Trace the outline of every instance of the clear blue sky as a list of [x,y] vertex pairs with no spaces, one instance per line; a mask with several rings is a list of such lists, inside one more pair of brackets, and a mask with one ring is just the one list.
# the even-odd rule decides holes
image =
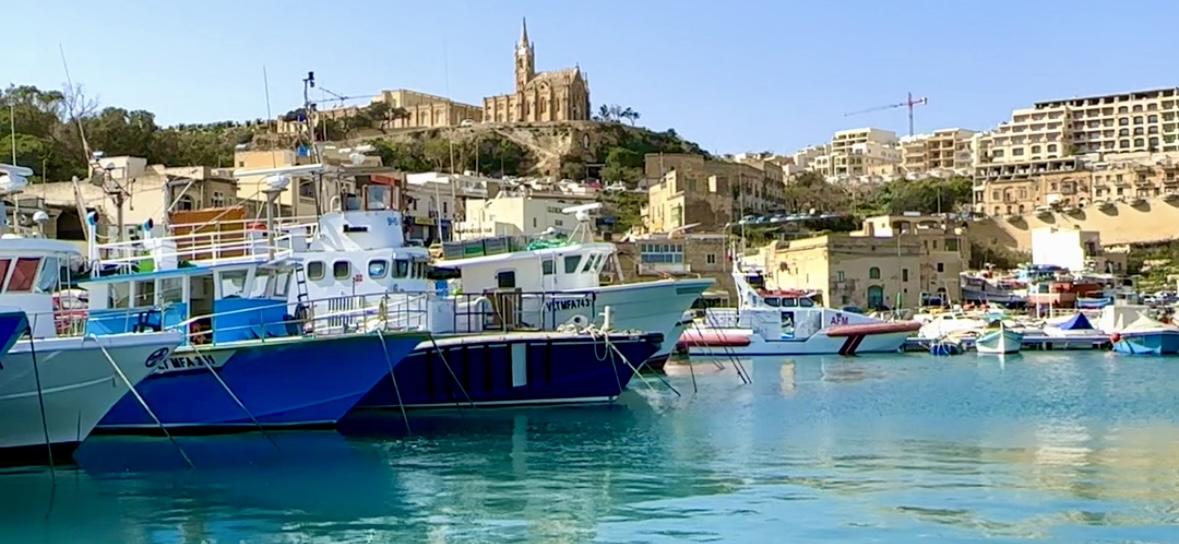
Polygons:
[[267,117],[262,66],[267,67],[273,116],[299,106],[304,73],[313,69],[321,86],[344,95],[371,95],[382,89],[409,88],[478,104],[483,96],[511,91],[513,52],[522,17],[527,17],[539,70],[579,65],[589,74],[592,102],[630,106],[642,113],[641,124],[660,130],[670,128],[718,153],[760,150],[789,151],[828,139],[833,131],[867,125],[907,132],[904,108],[848,118],[843,113],[903,101],[908,90],[931,101],[917,111],[917,131],[957,126],[985,130],[1008,118],[1011,109],[1047,99],[1179,85],[1174,60],[1179,47],[1179,3],[1157,0],[1110,2],[1047,0],[886,0],[798,1],[598,0],[582,3],[532,0],[324,1],[205,0],[196,2],[128,0],[6,0],[4,36],[11,52],[0,57],[0,74],[13,82],[55,87],[65,81],[58,45],[64,47],[73,78],[105,104],[154,111],[161,124]]

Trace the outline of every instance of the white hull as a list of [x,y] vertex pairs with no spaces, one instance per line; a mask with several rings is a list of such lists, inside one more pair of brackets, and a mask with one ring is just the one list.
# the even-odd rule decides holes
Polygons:
[[[611,307],[612,321],[611,327],[615,330],[630,330],[661,333],[665,336],[660,349],[651,359],[665,358],[673,352],[684,329],[682,322],[683,315],[714,281],[710,279],[695,280],[669,280],[605,286],[595,288],[572,290],[566,293],[594,293],[595,305],[599,311],[607,306]],[[577,309],[558,310],[556,322],[563,323],[580,313]],[[602,316],[587,316],[596,324],[602,324]]]
[[1001,355],[1018,353],[1022,347],[1023,335],[1019,333],[1007,330],[988,333],[978,338],[975,345],[976,351],[981,354]]
[[[2,462],[5,449],[45,446],[47,429],[49,442],[56,446],[81,443],[107,413],[128,391],[128,386],[113,368],[99,346],[103,346],[129,381],[135,386],[154,370],[145,363],[160,349],[172,350],[180,343],[182,335],[178,332],[125,334],[88,338],[77,337],[21,340],[0,361],[3,367],[0,373],[0,456]],[[38,394],[38,375],[42,394]],[[40,409],[44,403],[44,420]],[[36,370],[33,364],[35,352]]]
[[[837,355],[848,340],[846,337],[831,337],[822,331],[804,340],[788,340],[768,341],[747,329],[715,329],[711,332],[735,339],[749,337],[749,344],[742,346],[710,346],[692,345],[693,331],[689,331],[682,340],[688,347],[689,356],[695,358],[781,356],[804,355]],[[855,350],[856,354],[875,353],[895,353],[901,349],[911,332],[895,332],[865,336]]]

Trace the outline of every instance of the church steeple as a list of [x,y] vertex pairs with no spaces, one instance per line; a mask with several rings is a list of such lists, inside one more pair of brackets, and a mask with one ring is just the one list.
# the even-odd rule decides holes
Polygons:
[[534,53],[532,44],[529,40],[527,29],[526,18],[522,20],[522,26],[520,40],[517,45],[515,54],[516,58],[515,66],[516,82],[516,91],[519,92],[523,90],[527,83],[535,77],[535,72]]

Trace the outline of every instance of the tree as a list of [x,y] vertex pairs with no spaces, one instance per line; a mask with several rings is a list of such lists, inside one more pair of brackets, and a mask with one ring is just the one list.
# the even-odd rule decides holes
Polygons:
[[618,114],[619,118],[629,120],[632,126],[635,126],[636,122],[641,116],[639,112],[629,107],[627,107]]

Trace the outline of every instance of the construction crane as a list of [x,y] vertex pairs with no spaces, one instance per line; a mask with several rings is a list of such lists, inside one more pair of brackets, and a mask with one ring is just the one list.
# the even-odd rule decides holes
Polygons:
[[908,111],[909,135],[914,135],[914,107],[920,105],[927,105],[929,100],[925,97],[914,99],[911,92],[907,94],[907,100],[904,102],[877,107],[845,114],[845,117],[898,108],[907,107]]

